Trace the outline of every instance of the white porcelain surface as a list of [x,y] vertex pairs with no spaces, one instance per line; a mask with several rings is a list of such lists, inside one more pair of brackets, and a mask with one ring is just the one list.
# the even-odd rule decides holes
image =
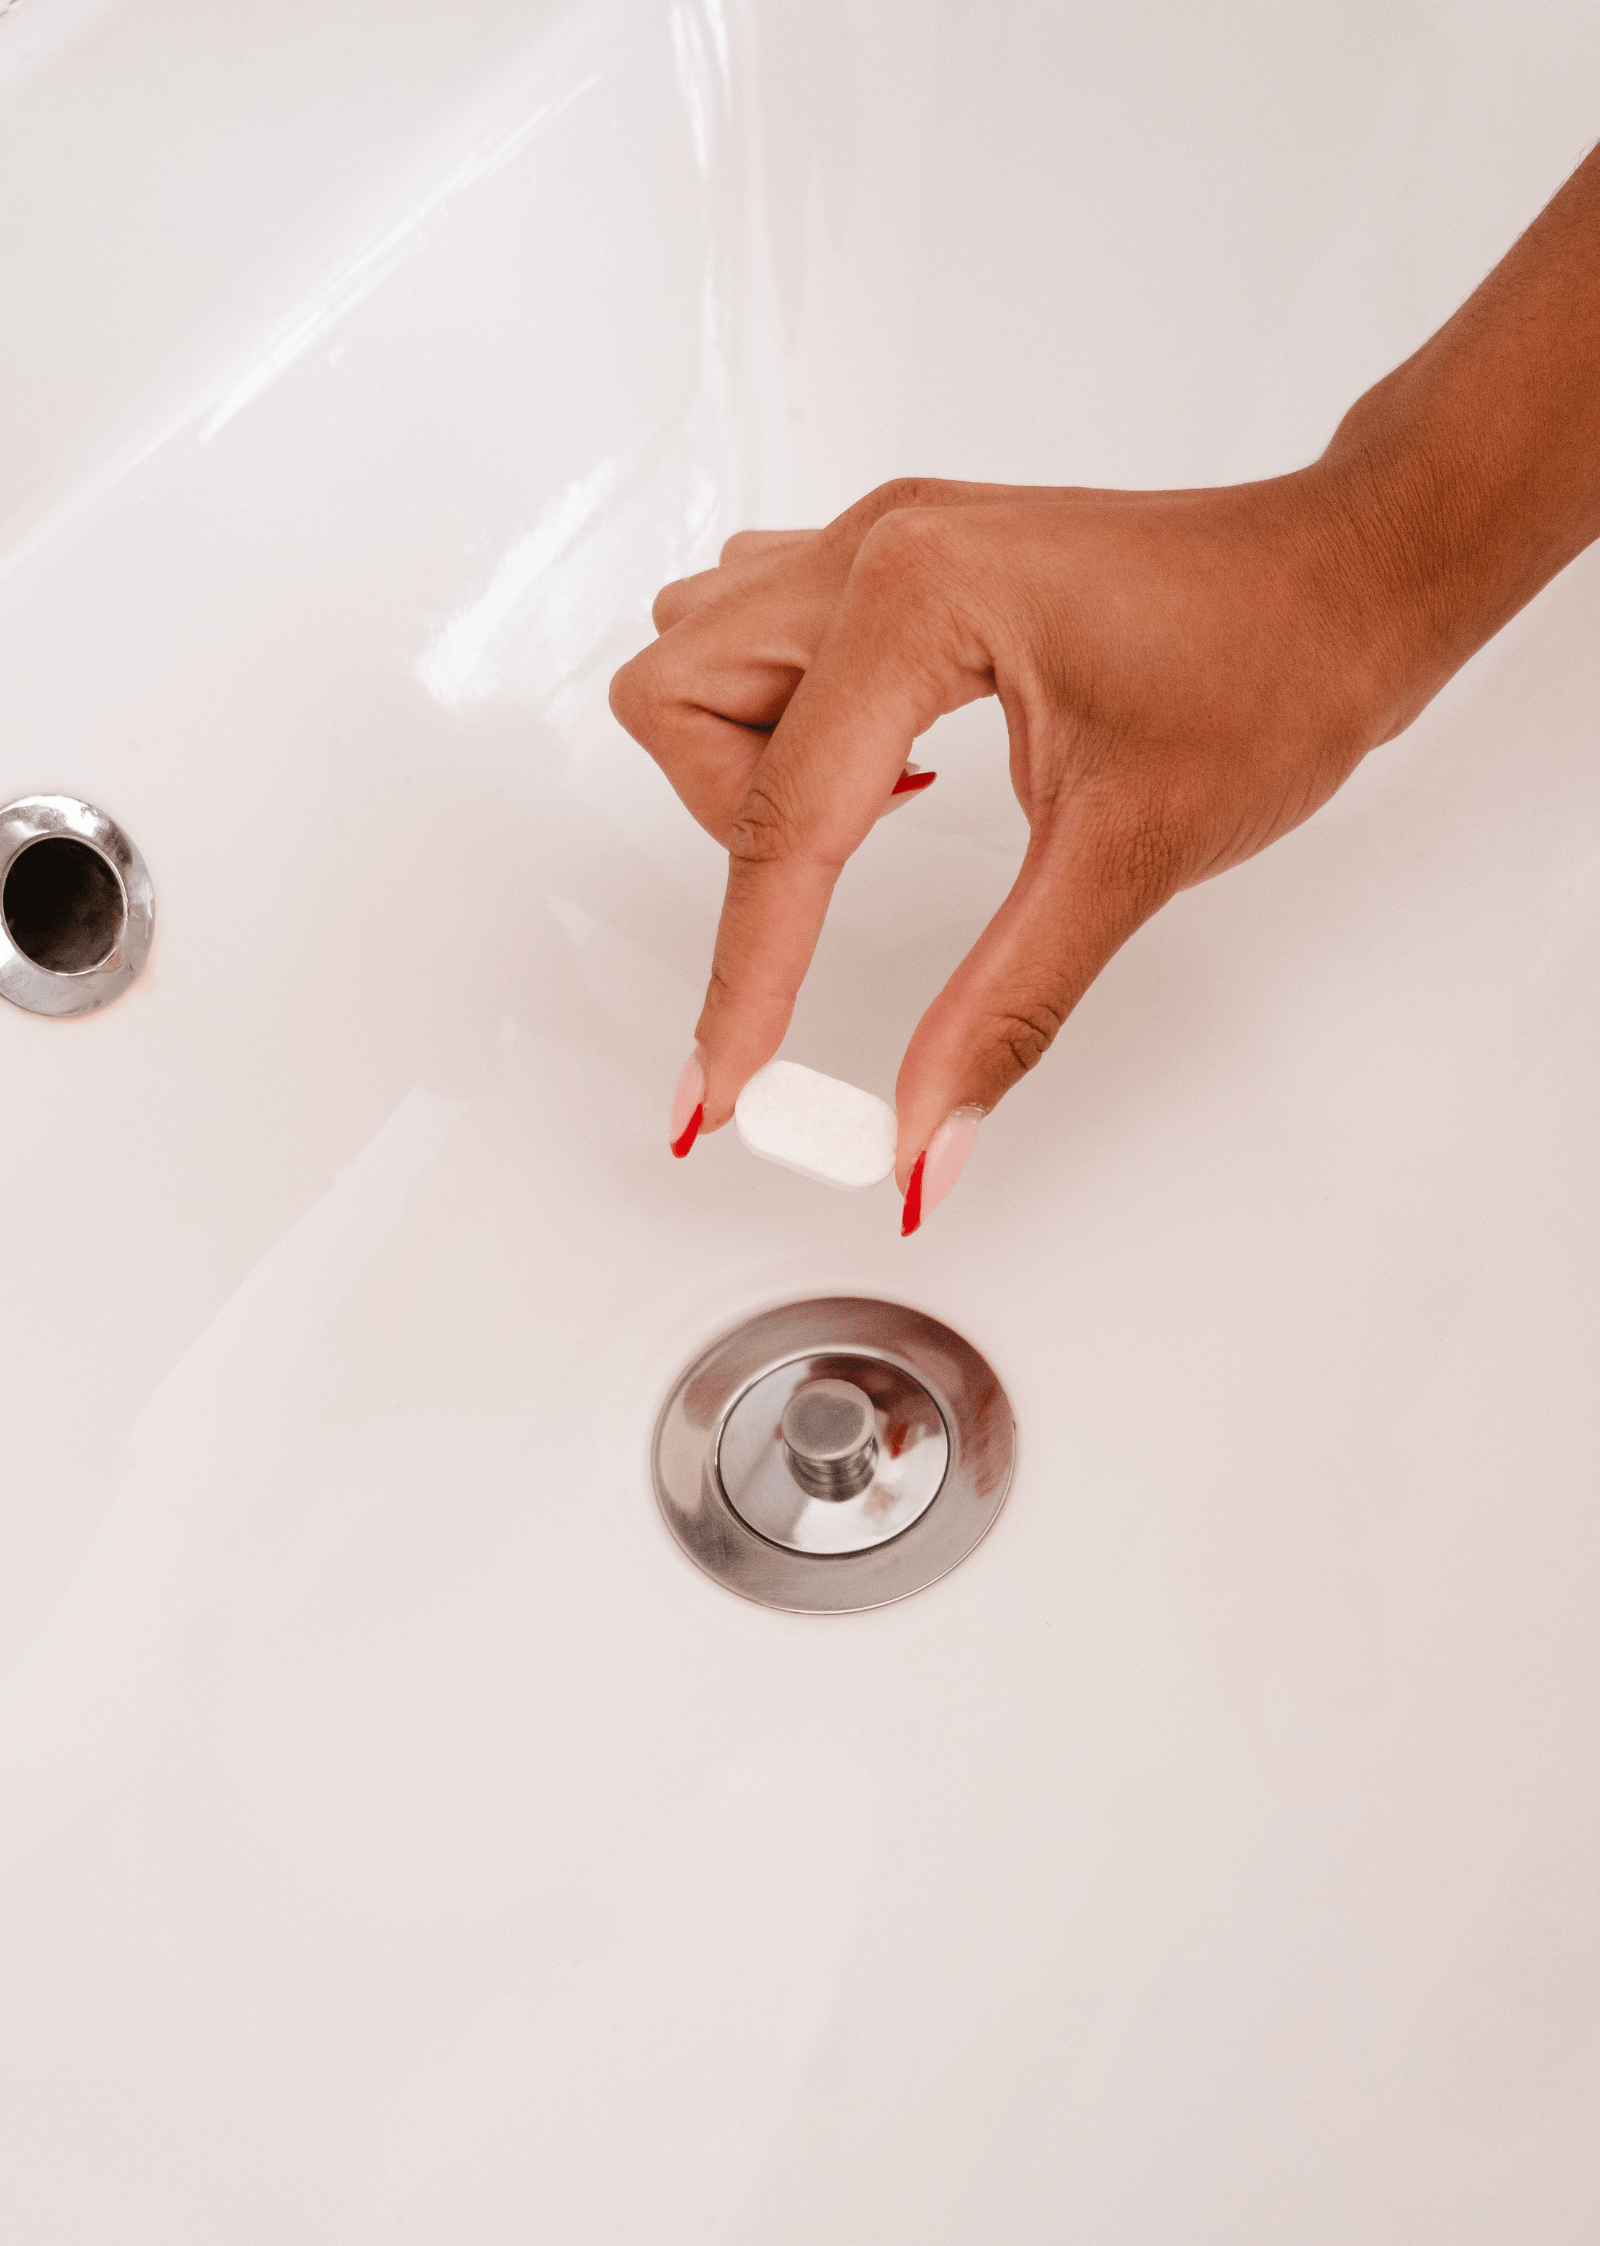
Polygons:
[[[1600,2203],[1600,1281],[1600,557],[1576,564],[1308,829],[1163,914],[1106,973],[1042,1072],[987,1125],[960,1189],[909,1244],[889,1189],[845,1197],[750,1159],[729,1130],[673,1164],[663,1134],[716,923],[719,857],[604,711],[608,670],[644,636],[650,592],[743,521],[817,520],[892,472],[1189,483],[1287,466],[1471,288],[1594,136],[1600,15],[1557,2],[1083,7],[1049,0],[769,0],[724,14],[717,2],[22,0],[0,17],[0,796],[70,790],[123,822],[156,883],[157,946],[126,1000],[77,1023],[0,1010],[5,1223],[0,1329],[0,2236],[21,2246],[816,2246],[1119,2246],[1588,2246]],[[996,1531],[947,1581],[899,1607],[834,1621],[760,1613],[700,1578],[658,1520],[646,1472],[651,1415],[681,1362],[748,1307],[805,1291],[894,1294],[950,1321],[990,1357],[1017,1407],[1022,1464]],[[1020,842],[994,710],[977,708],[928,744],[939,787],[877,831],[847,878],[788,1050],[885,1095],[915,1015],[1006,885]]]

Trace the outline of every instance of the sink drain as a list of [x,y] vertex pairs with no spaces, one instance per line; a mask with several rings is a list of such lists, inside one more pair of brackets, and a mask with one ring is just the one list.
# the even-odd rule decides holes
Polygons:
[[1016,1442],[1009,1403],[992,1369],[973,1347],[937,1320],[893,1303],[850,1297],[791,1303],[752,1318],[713,1344],[679,1377],[654,1432],[653,1467],[657,1499],[676,1538],[708,1575],[755,1602],[789,1611],[842,1612],[888,1604],[936,1581],[970,1552],[993,1522],[1009,1486]]
[[153,924],[153,894],[142,856],[121,829],[95,806],[68,796],[35,794],[0,807],[0,995],[26,1010],[49,1015],[72,1015],[99,1009],[120,995],[137,976],[148,954]]

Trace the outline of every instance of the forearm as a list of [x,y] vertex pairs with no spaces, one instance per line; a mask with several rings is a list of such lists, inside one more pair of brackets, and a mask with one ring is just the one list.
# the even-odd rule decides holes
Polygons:
[[1257,484],[1178,492],[1027,491],[909,483],[882,487],[813,538],[736,544],[718,568],[661,596],[658,643],[618,675],[613,705],[731,857],[711,984],[671,1130],[676,1153],[730,1117],[738,1092],[784,1038],[839,866],[885,808],[916,742],[940,716],[991,690],[1005,709],[1012,779],[1031,833],[1014,889],[919,1024],[897,1079],[898,1170],[909,1230],[953,1182],[952,1148],[1040,1056],[1108,957],[1169,895],[1247,859],[1314,813],[1370,749],[1408,725],[1450,675],[1600,531],[1600,153],[1595,154],[1440,333],[1353,406],[1319,462]]
[[1373,628],[1393,651],[1391,733],[1407,723],[1455,670],[1600,532],[1600,153],[1596,150],[1457,314],[1421,350],[1355,402],[1311,476],[1325,480],[1358,548]]

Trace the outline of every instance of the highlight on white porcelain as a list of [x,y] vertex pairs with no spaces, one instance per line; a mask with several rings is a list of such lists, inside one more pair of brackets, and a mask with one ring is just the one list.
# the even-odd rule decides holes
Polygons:
[[[0,1006],[0,2236],[85,2246],[751,2246],[1061,2241],[1589,2246],[1600,2192],[1600,1636],[1596,1632],[1600,1218],[1600,558],[1576,563],[1310,824],[1240,872],[1180,897],[1118,957],[910,1248],[890,1195],[823,1194],[716,1134],[673,1163],[661,1127],[704,992],[724,862],[606,712],[609,672],[647,637],[651,596],[742,524],[816,523],[895,473],[1163,486],[1265,475],[1314,455],[1349,402],[1466,296],[1594,138],[1600,14],[1310,0],[1292,9],[889,0],[17,1],[0,16],[0,803],[55,793],[109,809],[149,862],[160,912],[147,968],[114,1007],[67,1022]],[[969,1338],[1015,1407],[1018,1469],[996,1527],[942,1582],[868,1614],[765,1613],[701,1575],[653,1502],[650,1431],[680,1368],[747,1313],[823,1294],[907,1304]],[[979,704],[938,728],[939,785],[878,828],[843,877],[788,1046],[887,1102],[910,1028],[1007,887],[1022,845],[999,712]]]
[[893,1108],[874,1094],[808,1067],[779,1058],[757,1071],[742,1088],[735,1106],[735,1125],[743,1146],[764,1159],[822,1183],[855,1190],[880,1182],[894,1170],[897,1119]]

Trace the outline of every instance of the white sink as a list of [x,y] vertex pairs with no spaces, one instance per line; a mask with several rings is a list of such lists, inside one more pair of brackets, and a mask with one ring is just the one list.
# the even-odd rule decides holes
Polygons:
[[[1069,8],[1048,0],[671,1],[412,0],[17,0],[0,19],[0,799],[58,790],[103,806],[143,851],[156,889],[156,948],[126,999],[75,1022],[0,1007],[0,2236],[21,2246],[1201,2246],[1589,2246],[1600,2185],[1600,1430],[1600,630],[1600,558],[1578,562],[1315,822],[1248,868],[1176,902],[1117,959],[923,1234],[902,1243],[893,1189],[837,1196],[714,1138],[675,1165],[664,1141],[721,899],[720,856],[605,712],[608,672],[647,635],[650,594],[743,522],[818,521],[895,472],[1159,485],[1265,474],[1313,455],[1356,392],[1419,342],[1496,259],[1593,137],[1600,15],[1369,6]],[[696,1574],[651,1499],[648,1432],[678,1367],[746,1311],[806,1293],[877,1293],[932,1311],[989,1356],[1016,1406],[1020,1468],[997,1528],[950,1578],[897,1608],[837,1619],[763,1613]],[[849,873],[787,1052],[886,1096],[916,1015],[1007,886],[1021,843],[996,710],[980,706],[926,744],[940,785],[875,835]]]

